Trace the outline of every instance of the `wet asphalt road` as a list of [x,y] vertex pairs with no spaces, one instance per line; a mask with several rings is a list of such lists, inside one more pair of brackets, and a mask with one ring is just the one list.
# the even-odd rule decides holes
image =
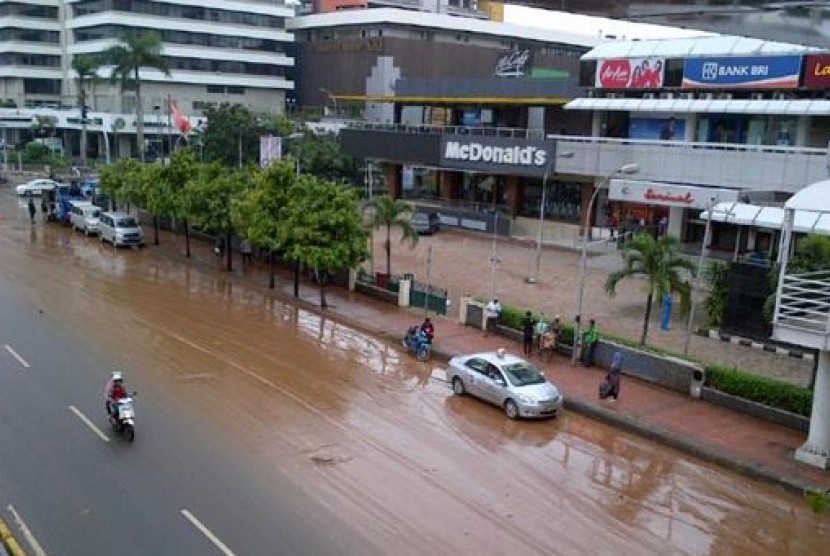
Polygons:
[[[222,554],[222,546],[232,554],[670,554],[820,554],[830,538],[830,519],[813,514],[795,497],[571,414],[546,422],[508,422],[499,411],[469,399],[452,397],[447,386],[431,379],[432,366],[415,363],[391,346],[314,313],[298,310],[259,287],[153,249],[116,251],[59,226],[37,222],[33,227],[13,196],[0,191],[0,514],[14,522],[13,507],[48,554]],[[130,388],[137,389],[137,442],[128,446],[108,430],[100,393],[110,367],[124,367]],[[111,439],[106,443],[68,406],[72,406]]]

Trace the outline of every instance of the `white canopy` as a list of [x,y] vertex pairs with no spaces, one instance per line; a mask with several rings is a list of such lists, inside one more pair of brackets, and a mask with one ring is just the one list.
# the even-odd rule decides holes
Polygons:
[[[782,228],[785,213],[784,209],[777,207],[760,206],[742,203],[723,202],[713,206],[711,217],[712,221],[779,230]],[[794,231],[801,233],[817,233],[830,236],[830,211],[822,214],[813,210],[795,210]],[[704,211],[700,214],[700,218],[705,220],[709,218],[708,211]],[[825,202],[830,202],[830,197],[824,197]],[[830,181],[820,183],[826,183],[830,188]]]
[[830,111],[830,100],[820,99],[724,99],[714,98],[710,99],[674,98],[647,98],[585,97],[572,100],[565,105],[566,110],[601,110],[676,114],[725,113],[779,115],[827,115]]
[[800,45],[776,42],[759,39],[725,35],[712,35],[714,36],[674,39],[665,39],[634,41],[610,41],[602,43],[583,56],[582,60],[600,59],[654,57],[669,58],[674,57],[678,58],[716,56],[767,56],[797,54],[813,52],[820,49]]
[[830,217],[830,180],[824,180],[812,184],[804,188],[794,195],[786,202],[785,207],[791,209],[798,211],[809,211],[815,213],[827,213]]

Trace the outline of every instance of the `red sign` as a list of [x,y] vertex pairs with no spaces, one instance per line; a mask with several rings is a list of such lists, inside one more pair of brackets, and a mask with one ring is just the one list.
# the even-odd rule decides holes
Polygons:
[[644,196],[646,200],[667,202],[676,203],[687,204],[691,205],[694,201],[694,199],[691,192],[681,193],[677,194],[663,193],[656,191],[652,188],[648,188]]
[[804,57],[804,69],[803,86],[810,88],[826,88],[830,87],[830,54],[821,54],[819,55],[808,55]]
[[603,60],[598,63],[595,84],[596,88],[613,89],[658,89],[662,87],[664,74],[664,60],[659,58],[637,58],[633,59],[615,59]]

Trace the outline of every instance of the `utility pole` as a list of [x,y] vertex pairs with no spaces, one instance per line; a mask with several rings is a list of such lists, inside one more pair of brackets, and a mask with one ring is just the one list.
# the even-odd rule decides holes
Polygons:
[[430,282],[431,271],[432,257],[432,245],[429,245],[428,249],[427,258],[426,285],[425,298],[424,303],[424,307],[425,315],[427,315],[429,310],[429,300],[431,287]]

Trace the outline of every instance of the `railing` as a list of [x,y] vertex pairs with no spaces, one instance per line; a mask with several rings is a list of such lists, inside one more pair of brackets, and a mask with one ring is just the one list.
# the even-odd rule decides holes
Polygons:
[[461,135],[531,139],[541,140],[545,139],[545,133],[543,129],[531,129],[503,127],[454,126],[427,124],[396,124],[372,122],[350,122],[347,128],[377,131],[384,131],[400,133],[446,135]]
[[787,326],[815,333],[830,334],[830,270],[784,275],[780,297],[777,301],[775,313],[774,324]]

